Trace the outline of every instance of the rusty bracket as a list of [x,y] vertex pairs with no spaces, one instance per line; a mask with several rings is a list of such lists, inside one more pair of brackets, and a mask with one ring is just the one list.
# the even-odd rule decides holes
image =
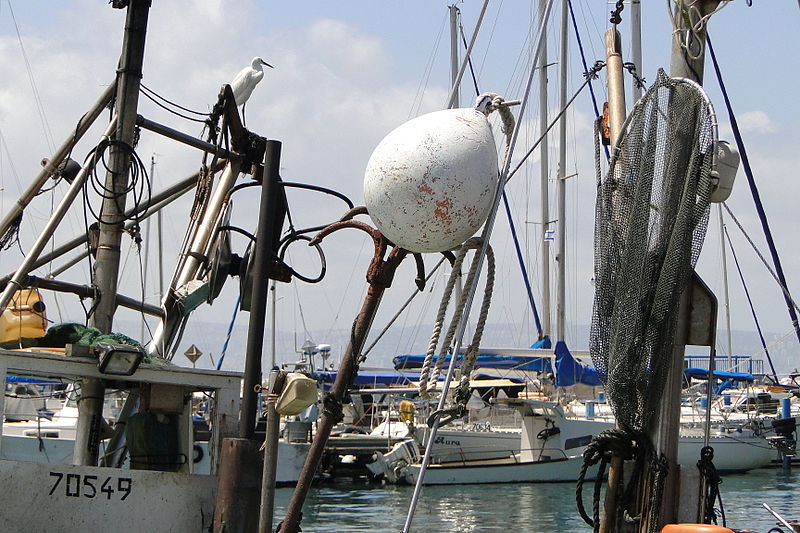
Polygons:
[[[414,256],[417,272],[415,283],[420,291],[424,290],[425,284],[424,264],[421,254],[410,252],[393,244],[377,229],[364,222],[353,220],[356,215],[368,214],[365,206],[358,206],[345,213],[340,220],[331,224],[323,229],[309,242],[309,246],[317,245],[327,236],[337,231],[347,228],[357,229],[369,234],[373,241],[375,252],[368,268],[366,278],[368,283],[372,286],[387,288],[391,286],[396,269],[409,252]],[[391,245],[392,249],[384,260],[387,250]]]

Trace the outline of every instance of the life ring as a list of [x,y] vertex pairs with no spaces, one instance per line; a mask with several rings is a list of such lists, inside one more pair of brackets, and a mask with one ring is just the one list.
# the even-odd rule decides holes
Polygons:
[[204,457],[204,451],[202,447],[197,444],[194,444],[193,449],[193,463],[196,464],[202,461]]

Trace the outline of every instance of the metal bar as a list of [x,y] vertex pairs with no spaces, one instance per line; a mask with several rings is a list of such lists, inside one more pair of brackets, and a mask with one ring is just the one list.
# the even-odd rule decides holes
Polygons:
[[[48,290],[74,294],[84,298],[93,298],[96,294],[96,289],[92,287],[58,280],[33,276],[27,276],[22,284],[29,287],[36,287]],[[141,312],[149,315],[159,317],[163,316],[163,311],[160,307],[144,303],[133,298],[117,294],[115,297],[115,305]]]
[[[75,178],[64,196],[33,245],[27,252],[23,261],[7,284],[0,298],[0,313],[5,309],[16,290],[22,287],[21,282],[33,268],[34,263],[52,236],[56,228],[60,224],[74,200],[81,190],[89,172],[97,162],[98,154],[94,152],[89,161],[81,170]],[[104,140],[108,138],[116,127],[116,117],[108,125],[103,135]]]
[[623,62],[621,54],[621,37],[615,26],[606,31],[605,38],[608,94],[609,126],[612,150],[616,148],[622,128],[626,118],[626,111],[623,70]]
[[94,122],[110,101],[115,89],[116,84],[112,83],[106,89],[91,109],[80,119],[72,136],[65,141],[56,151],[28,188],[5,215],[0,225],[0,235],[4,235],[14,221],[40,190],[42,186],[50,177]]
[[258,397],[261,381],[261,364],[269,284],[269,263],[274,256],[276,213],[278,202],[278,196],[281,192],[279,170],[282,143],[278,141],[268,140],[266,149],[259,215],[259,221],[253,258],[252,282],[250,316],[245,357],[245,370],[239,432],[241,438],[254,439]]
[[[94,269],[95,281],[102,294],[114,294],[117,290],[123,222],[132,148],[134,140],[138,101],[144,54],[145,40],[150,4],[150,0],[130,0],[126,19],[125,30],[117,82],[116,111],[118,119],[116,135],[109,151],[109,160],[105,183],[106,194],[103,200],[100,221],[100,236]],[[100,298],[94,302],[95,311],[90,318],[91,324],[105,333],[111,332],[115,305],[113,300]],[[76,442],[76,454],[80,452]]]
[[227,150],[164,125],[157,123],[138,114],[136,124],[145,129],[211,154],[228,159],[235,157],[235,155]]

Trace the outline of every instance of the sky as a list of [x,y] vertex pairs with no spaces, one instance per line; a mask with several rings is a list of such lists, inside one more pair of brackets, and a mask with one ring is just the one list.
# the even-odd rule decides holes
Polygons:
[[[256,55],[273,65],[247,104],[247,124],[254,132],[282,142],[281,178],[334,188],[361,205],[364,169],[373,149],[387,133],[413,117],[445,107],[449,88],[449,43],[446,2],[428,0],[271,3],[251,1],[155,0],[150,11],[143,83],[152,90],[188,108],[208,112],[220,88]],[[39,160],[50,155],[113,78],[120,51],[125,13],[98,1],[0,0],[0,200],[4,212],[39,170]],[[800,161],[796,93],[800,8],[791,0],[735,0],[712,16],[709,27],[791,290],[799,290],[797,241],[799,184],[795,177]],[[334,341],[334,353],[341,352],[350,326],[366,292],[365,273],[372,254],[371,242],[360,233],[349,231],[326,238],[327,275],[321,284],[278,284],[276,323],[291,341],[311,337],[316,344]],[[567,200],[567,342],[575,348],[586,348],[592,301],[592,240],[595,188],[591,100],[585,90],[568,113]],[[479,88],[512,99],[522,99],[538,2],[491,1],[473,53]],[[505,217],[500,216],[491,242],[498,257],[498,281],[488,321],[498,327],[505,346],[527,347],[537,337]],[[726,221],[761,324],[777,347],[796,352],[796,344],[781,293],[735,225]],[[537,303],[541,307],[540,156],[537,151],[507,189]],[[153,190],[158,190],[198,170],[201,153],[144,131],[136,150],[147,166],[154,157]],[[414,333],[375,348],[383,357],[424,350],[446,275],[442,270],[397,322]],[[645,0],[643,4],[643,77],[653,81],[658,68],[669,70],[671,30],[666,0]],[[237,279],[231,279],[214,305],[201,307],[192,318],[185,343],[195,331],[205,344],[201,350],[218,352],[223,338],[200,335],[207,324],[224,333],[238,294]],[[588,64],[603,58],[602,37],[613,2],[572,0]],[[150,304],[158,302],[154,255],[140,259],[129,239],[123,241],[122,293],[136,297],[143,293]],[[65,189],[63,184],[37,198],[26,215],[19,247],[0,253],[0,271],[13,270]],[[289,192],[290,211],[296,228],[335,221],[346,209],[339,201],[308,192]],[[728,204],[764,255],[767,250],[742,170]],[[716,211],[697,270],[722,300],[723,281]],[[385,296],[374,329],[381,329],[413,291],[414,265],[407,260]],[[170,208],[163,231],[166,273],[169,279],[191,202],[187,197]],[[753,318],[728,254],[732,328],[754,332]],[[538,77],[523,120],[517,158],[539,137]],[[202,127],[167,114],[143,98],[138,111],[147,117],[197,136]],[[246,194],[234,198],[233,222],[253,231],[257,219],[258,199]],[[721,138],[732,140],[727,115],[709,62],[705,82],[719,119]],[[83,320],[83,310],[75,299],[62,295],[49,308],[51,320]],[[295,269],[310,276],[320,269],[315,255],[297,244],[286,257]],[[574,32],[570,29],[568,95],[584,81]],[[54,239],[58,244],[82,232],[85,211],[78,203]],[[482,2],[459,1],[465,35],[472,35]],[[558,63],[558,1],[548,31],[548,63]],[[80,161],[94,145],[104,125],[95,125],[73,152]],[[550,117],[557,112],[557,65],[548,68]],[[549,185],[555,190],[556,137],[549,142]],[[621,13],[625,60],[630,60],[628,7]],[[87,284],[88,268],[75,266],[64,278]],[[473,102],[472,79],[466,78],[461,92],[463,107]],[[136,322],[136,313],[119,311],[119,324]],[[593,86],[603,102],[605,74]],[[295,359],[290,345],[281,347],[283,360]],[[234,250],[241,254],[247,243],[234,239]],[[248,316],[239,314],[237,325],[246,326]],[[430,255],[425,262],[430,269],[438,259]]]

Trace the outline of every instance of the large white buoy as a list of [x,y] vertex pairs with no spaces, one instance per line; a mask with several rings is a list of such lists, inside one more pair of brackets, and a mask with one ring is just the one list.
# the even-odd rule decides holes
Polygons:
[[364,197],[369,214],[377,228],[396,245],[414,252],[439,252],[452,249],[472,236],[483,224],[491,207],[498,174],[498,166],[495,142],[486,115],[474,109],[450,109],[426,114],[403,124],[388,134],[375,149],[365,170]]

